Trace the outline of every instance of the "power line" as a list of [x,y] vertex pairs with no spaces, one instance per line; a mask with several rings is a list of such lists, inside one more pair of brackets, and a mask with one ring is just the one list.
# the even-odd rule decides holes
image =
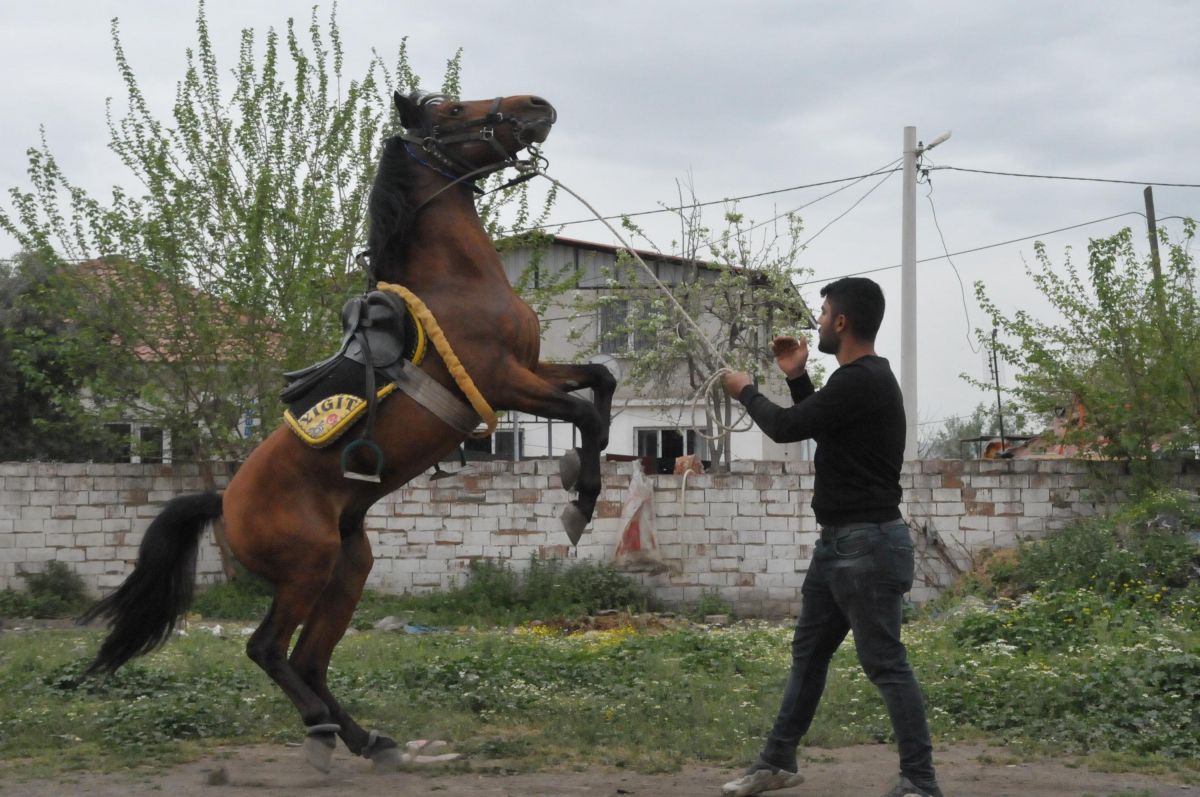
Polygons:
[[930,178],[928,182],[929,189],[927,197],[931,210],[932,217],[945,253],[945,258],[954,272],[960,287],[960,292],[967,328],[966,337],[970,350],[975,354],[979,353],[971,339],[971,324],[964,284],[960,274],[950,255],[937,215],[935,206],[932,198],[933,190],[933,184]]
[[[612,215],[602,217],[603,220],[615,220],[662,213],[675,213],[683,210],[735,202],[783,193],[846,182],[859,181],[884,172],[876,170],[865,174],[793,186],[751,194],[708,201]],[[531,226],[515,232],[523,232],[575,225],[597,221],[595,217]],[[901,171],[897,168],[890,171]]]
[[947,170],[971,173],[1024,178],[1108,183],[1150,186],[1190,188],[1200,188],[1200,184],[1162,182],[1154,181],[1128,180],[1104,178],[1052,175],[996,171],[952,166],[932,166],[929,170]]
[[[1131,215],[1145,217],[1145,212],[1130,211],[1030,235],[936,256],[918,259],[916,263],[924,263],[1001,247],[1071,230],[1109,221]],[[819,282],[836,280],[842,277],[862,275],[900,268],[902,264],[895,264],[864,269],[829,277],[816,278],[799,283],[798,287]],[[1185,218],[1178,216],[1159,217],[1158,221]]]
[[699,248],[707,247],[714,252],[714,244],[723,243],[738,234],[746,234],[784,217],[798,212],[834,195],[850,188],[871,176],[884,175],[883,179],[856,201],[845,211],[826,224],[812,236],[800,245],[802,249],[836,222],[846,215],[863,201],[899,169],[887,169],[902,158],[897,158],[873,171],[855,178],[850,183],[792,209],[743,230],[727,233],[721,237],[712,239],[702,244]]

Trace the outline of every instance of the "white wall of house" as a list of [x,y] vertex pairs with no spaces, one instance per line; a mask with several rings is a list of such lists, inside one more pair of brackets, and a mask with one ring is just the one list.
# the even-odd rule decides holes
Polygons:
[[[616,254],[612,247],[557,238],[541,256],[540,267],[544,273],[555,274],[564,269],[575,269],[579,275],[580,289],[558,296],[542,314],[542,360],[565,362],[579,361],[585,348],[594,345],[601,333],[599,314],[578,315],[575,306],[577,298],[594,299],[594,292],[604,290],[605,272],[615,266]],[[700,453],[702,459],[709,459],[706,443],[686,431],[706,429],[703,407],[692,409],[693,391],[686,377],[667,382],[653,399],[638,395],[619,380],[607,453],[618,455],[639,455],[639,434],[645,446],[657,429],[670,436],[672,432],[684,439],[685,453]],[[521,458],[561,454],[574,443],[569,425],[554,421],[548,430],[546,419],[522,415],[506,418],[501,430],[520,426],[524,445]],[[789,460],[811,459],[811,444],[777,445],[765,437],[756,427],[732,435],[732,459],[758,459]],[[639,253],[654,268],[659,279],[668,284],[683,277],[686,268],[675,259],[643,252]],[[530,263],[530,252],[524,248],[502,253],[506,274],[515,285]],[[773,399],[785,404],[790,401],[780,383],[766,390]],[[626,361],[618,353],[601,357],[613,364],[613,370],[621,372]],[[735,403],[735,418],[741,407]]]

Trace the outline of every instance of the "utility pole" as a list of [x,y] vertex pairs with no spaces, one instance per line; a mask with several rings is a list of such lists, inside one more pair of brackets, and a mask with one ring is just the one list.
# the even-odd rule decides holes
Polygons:
[[904,460],[912,460],[917,457],[918,401],[917,378],[917,332],[916,315],[917,307],[916,272],[916,192],[918,160],[922,154],[947,140],[952,135],[949,131],[939,136],[928,145],[917,142],[915,126],[906,126],[904,130],[903,147],[902,246],[901,339],[901,385],[907,422]]
[[1159,253],[1159,244],[1155,213],[1152,186],[1147,186],[1144,190],[1144,197],[1152,262],[1152,266],[1155,278],[1161,280],[1161,267]]

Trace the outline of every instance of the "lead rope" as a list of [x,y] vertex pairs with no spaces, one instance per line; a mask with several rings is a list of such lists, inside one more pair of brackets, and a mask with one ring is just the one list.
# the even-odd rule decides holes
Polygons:
[[[724,375],[735,372],[726,359],[707,338],[697,323],[682,306],[667,286],[659,280],[655,273],[617,230],[591,205],[578,194],[543,171],[538,170],[537,174],[550,181],[553,185],[571,195],[592,213],[619,240],[656,285],[668,298],[683,318],[693,329],[700,340],[721,366],[707,378],[693,396],[691,403],[693,418],[700,402],[705,400],[707,395]],[[699,435],[710,442],[727,436],[733,432],[747,431],[754,426],[744,406],[736,419],[730,424],[725,424],[705,403],[705,412],[711,425],[717,432],[711,436],[697,429]]]

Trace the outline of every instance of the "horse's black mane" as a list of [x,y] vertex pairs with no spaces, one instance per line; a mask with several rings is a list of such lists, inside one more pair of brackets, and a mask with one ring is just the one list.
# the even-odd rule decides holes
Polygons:
[[405,150],[405,143],[398,135],[385,140],[379,164],[368,202],[368,249],[377,263],[381,258],[394,256],[396,247],[403,245],[403,239],[399,236],[410,224],[415,206],[410,197],[414,184],[414,163]]

